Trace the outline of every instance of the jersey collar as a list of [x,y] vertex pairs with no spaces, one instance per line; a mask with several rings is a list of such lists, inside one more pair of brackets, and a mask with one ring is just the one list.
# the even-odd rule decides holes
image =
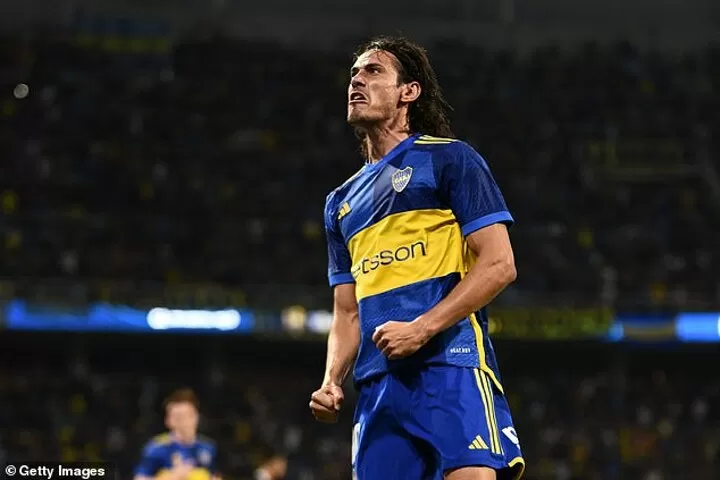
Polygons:
[[374,170],[385,164],[405,151],[410,147],[419,136],[421,134],[413,134],[406,139],[401,142],[396,146],[381,159],[378,162],[372,163],[365,161],[365,168],[368,170]]

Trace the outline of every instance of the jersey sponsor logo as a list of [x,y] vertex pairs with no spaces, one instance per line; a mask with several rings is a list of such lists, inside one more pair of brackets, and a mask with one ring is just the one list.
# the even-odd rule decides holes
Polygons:
[[356,296],[359,302],[367,297],[384,293],[394,289],[430,279],[443,277],[452,273],[466,271],[465,253],[467,249],[458,224],[450,210],[426,209],[428,210],[413,210],[390,215],[354,235],[348,242],[348,247],[352,260],[350,271],[356,282]]
[[394,172],[391,177],[391,183],[394,190],[398,193],[402,192],[406,188],[409,183],[412,176],[413,171],[412,167],[409,166],[401,170]]
[[519,444],[519,439],[515,430],[514,427],[510,426],[510,427],[503,428],[502,431],[505,435],[514,445],[518,446]]
[[361,259],[357,264],[352,267],[351,272],[356,279],[362,275],[368,274],[376,270],[381,267],[385,267],[393,264],[397,262],[406,262],[421,257],[427,256],[427,247],[425,242],[421,241],[417,241],[406,245],[402,245],[393,250],[386,249],[368,257]]

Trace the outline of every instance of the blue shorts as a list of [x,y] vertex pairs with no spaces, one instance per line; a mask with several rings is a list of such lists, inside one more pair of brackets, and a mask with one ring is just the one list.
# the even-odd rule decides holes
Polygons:
[[498,480],[516,480],[522,477],[525,465],[506,399],[485,373],[478,369],[441,365],[435,365],[391,372],[361,384],[353,429],[352,454],[354,477],[358,480],[441,480],[445,471],[470,466],[486,466],[496,470]]

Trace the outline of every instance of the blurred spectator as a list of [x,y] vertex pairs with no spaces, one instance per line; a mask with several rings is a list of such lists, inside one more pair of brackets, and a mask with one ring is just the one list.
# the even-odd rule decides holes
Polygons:
[[[7,333],[0,340],[4,355],[0,377],[0,439],[8,459],[110,460],[116,463],[123,474],[131,471],[146,440],[164,431],[161,401],[170,390],[186,384],[197,390],[202,402],[201,432],[218,442],[220,467],[226,479],[280,478],[286,468],[288,480],[332,480],[349,478],[352,411],[356,396],[350,384],[345,389],[348,400],[337,425],[315,423],[308,410],[308,397],[322,371],[325,350],[319,345],[302,342],[263,342],[235,337],[205,337],[202,342],[186,336],[88,336],[59,340],[54,336],[31,336]],[[693,366],[717,364],[717,352],[702,350],[631,350],[615,345],[564,344],[502,344],[504,381],[528,467],[527,480],[685,479],[712,480],[720,465],[720,381]],[[260,468],[271,477],[257,476]]]
[[[179,43],[173,51],[161,49],[162,62],[130,61],[140,55],[102,52],[79,43],[40,38],[21,44],[33,61],[5,60],[22,72],[30,93],[24,98],[6,97],[0,122],[0,144],[6,159],[0,166],[3,247],[0,263],[4,275],[40,278],[17,286],[24,296],[47,295],[49,279],[95,285],[89,296],[105,296],[122,289],[117,283],[225,284],[252,292],[245,298],[253,304],[298,302],[302,293],[327,304],[322,216],[324,196],[361,166],[356,143],[344,120],[349,54],[289,50],[269,44],[216,39]],[[495,54],[453,41],[428,46],[448,96],[456,108],[454,122],[457,134],[475,145],[490,163],[518,222],[513,231],[519,274],[512,301],[551,302],[554,295],[571,293],[578,303],[611,302],[629,308],[694,306],[705,309],[717,299],[720,287],[717,247],[720,243],[720,194],[717,152],[709,138],[719,128],[718,51],[709,49],[679,58],[640,53],[624,43],[613,49],[588,45],[570,53],[546,47],[523,59],[510,52]],[[286,285],[261,295],[266,285]]]

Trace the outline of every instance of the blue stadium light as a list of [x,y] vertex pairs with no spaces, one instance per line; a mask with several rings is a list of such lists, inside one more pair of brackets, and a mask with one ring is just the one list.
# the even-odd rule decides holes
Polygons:
[[687,342],[716,342],[720,341],[720,312],[706,313],[682,313],[677,316],[676,321],[676,330],[678,339]]

